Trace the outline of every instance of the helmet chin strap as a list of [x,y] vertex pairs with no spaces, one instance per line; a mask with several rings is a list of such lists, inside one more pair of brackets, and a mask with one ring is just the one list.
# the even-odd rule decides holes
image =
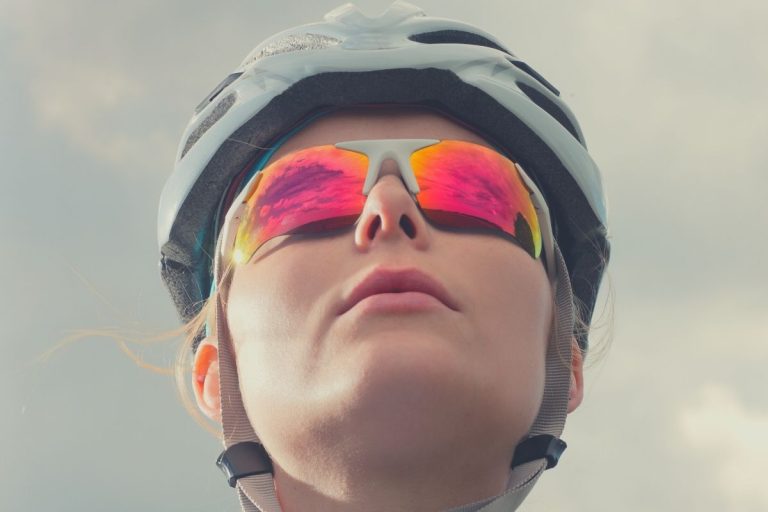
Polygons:
[[[552,281],[555,300],[555,320],[550,337],[546,359],[546,379],[541,407],[527,438],[517,446],[511,466],[506,492],[490,498],[451,509],[446,512],[508,512],[518,508],[544,470],[555,465],[566,444],[559,439],[564,427],[569,397],[572,341],[574,322],[572,293],[567,269],[559,247],[555,243],[556,278]],[[218,340],[222,418],[225,451],[218,457],[217,464],[224,473],[229,484],[237,490],[243,512],[282,512],[275,490],[271,460],[255,432],[243,406],[234,354],[220,294],[218,294],[216,308],[216,333]],[[464,477],[470,481],[474,476],[469,474]]]
[[225,449],[237,448],[232,452],[232,457],[225,458],[226,450],[216,462],[225,472],[229,485],[237,489],[243,512],[277,512],[282,511],[275,492],[271,461],[255,433],[244,408],[241,396],[235,358],[220,293],[216,297],[216,336],[217,334],[220,373],[221,413]]

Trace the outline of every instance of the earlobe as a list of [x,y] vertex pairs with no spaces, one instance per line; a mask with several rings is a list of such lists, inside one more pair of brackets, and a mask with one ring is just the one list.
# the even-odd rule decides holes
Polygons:
[[581,349],[574,337],[572,343],[571,371],[571,375],[569,395],[569,400],[567,412],[570,413],[576,409],[581,404],[583,397],[583,357]]
[[206,337],[199,345],[195,357],[193,368],[193,387],[196,400],[199,408],[207,417],[216,422],[221,423],[221,407],[219,373],[218,347],[215,338]]

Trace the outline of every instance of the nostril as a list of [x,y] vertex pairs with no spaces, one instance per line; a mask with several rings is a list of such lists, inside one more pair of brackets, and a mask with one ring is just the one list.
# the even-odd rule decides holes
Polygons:
[[374,238],[379,227],[381,223],[381,220],[379,216],[376,216],[370,224],[368,228],[368,239],[372,239]]
[[412,220],[407,216],[403,215],[400,220],[400,225],[403,230],[407,235],[411,239],[415,238],[416,234],[416,229],[414,224]]

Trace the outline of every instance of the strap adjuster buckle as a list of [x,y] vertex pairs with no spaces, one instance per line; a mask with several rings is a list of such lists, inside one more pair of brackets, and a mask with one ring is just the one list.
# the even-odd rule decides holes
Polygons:
[[513,457],[512,468],[522,464],[543,458],[547,459],[547,465],[546,469],[554,468],[557,464],[560,457],[568,445],[562,440],[554,436],[546,434],[541,434],[529,438],[519,444],[516,449]]
[[236,487],[238,478],[274,472],[271,460],[268,454],[262,444],[254,442],[243,442],[232,445],[220,454],[216,461],[216,465],[221,469],[225,476],[230,487]]

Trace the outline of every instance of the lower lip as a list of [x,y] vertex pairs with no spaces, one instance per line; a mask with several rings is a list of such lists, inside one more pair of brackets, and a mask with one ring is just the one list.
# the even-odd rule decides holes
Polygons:
[[374,294],[363,299],[354,305],[350,310],[362,313],[401,313],[425,311],[447,308],[440,300],[433,296],[425,293],[411,291],[413,292],[386,293]]

